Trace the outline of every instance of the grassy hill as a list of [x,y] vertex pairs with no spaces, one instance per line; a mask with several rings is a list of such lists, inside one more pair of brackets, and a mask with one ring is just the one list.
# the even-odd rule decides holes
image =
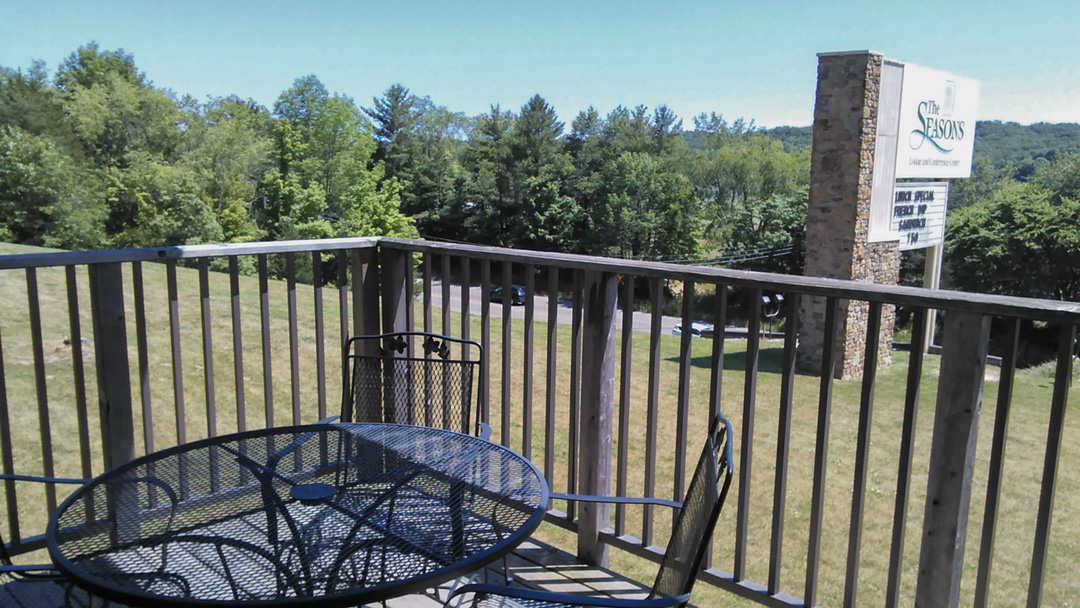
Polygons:
[[1080,123],[1038,123],[1024,126],[1014,122],[986,121],[979,121],[977,125],[975,145],[975,156],[988,158],[997,169],[1011,165],[1017,169],[1014,175],[1018,178],[1024,178],[1032,172],[1035,164],[1043,159],[1049,160],[1058,155],[1080,152]]

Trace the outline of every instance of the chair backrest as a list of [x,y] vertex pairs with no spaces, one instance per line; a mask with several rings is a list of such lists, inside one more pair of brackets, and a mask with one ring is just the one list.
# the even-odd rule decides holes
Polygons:
[[479,423],[478,400],[473,397],[474,387],[478,382],[483,351],[479,343],[436,334],[420,332],[399,332],[386,334],[352,337],[344,347],[346,380],[341,414],[344,421],[371,422],[394,422],[441,428],[472,434],[476,432]]
[[671,537],[649,598],[671,597],[690,593],[703,560],[731,481],[732,469],[731,425],[723,416],[718,414],[711,423],[708,437],[688,488],[682,507],[676,516]]

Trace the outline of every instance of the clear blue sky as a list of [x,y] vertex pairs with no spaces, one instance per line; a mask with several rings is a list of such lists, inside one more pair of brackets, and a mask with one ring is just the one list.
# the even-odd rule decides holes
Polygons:
[[0,0],[0,66],[26,69],[34,58],[46,61],[50,71],[79,46],[96,39],[102,49],[125,49],[156,86],[200,98],[235,94],[269,106],[297,77],[315,73],[330,91],[345,94],[364,106],[396,82],[454,111],[477,115],[493,104],[516,111],[535,93],[541,94],[567,123],[591,104],[604,115],[618,105],[669,105],[691,129],[693,115],[714,110],[731,120],[741,116],[762,126],[807,125],[812,121],[818,52],[871,49],[892,58],[973,78],[981,82],[980,118],[1021,122],[1080,122],[1080,0],[858,1],[763,0],[682,2],[494,1],[209,1],[161,2],[152,0],[56,1]]

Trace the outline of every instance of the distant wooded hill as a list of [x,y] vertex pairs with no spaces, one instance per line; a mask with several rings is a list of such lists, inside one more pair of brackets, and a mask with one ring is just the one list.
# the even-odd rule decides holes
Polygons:
[[[975,158],[986,157],[996,169],[1011,165],[1015,168],[1014,176],[1020,179],[1030,175],[1036,162],[1040,159],[1051,160],[1060,154],[1080,152],[1080,123],[1040,123],[1025,125],[1013,122],[989,121],[978,121],[976,129]],[[810,149],[812,144],[812,126],[799,127],[783,126],[770,129],[761,129],[758,133],[783,142],[786,152],[795,152]],[[695,131],[690,131],[682,133],[691,149],[699,149],[703,146],[704,135]]]

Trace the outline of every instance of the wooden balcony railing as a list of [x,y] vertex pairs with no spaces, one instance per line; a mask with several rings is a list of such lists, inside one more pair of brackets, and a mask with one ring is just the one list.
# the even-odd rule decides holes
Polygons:
[[[1059,466],[1078,450],[1080,425],[1065,418],[1080,309],[1077,304],[675,265],[384,238],[372,238],[85,252],[38,253],[0,257],[0,465],[5,473],[90,477],[142,453],[234,430],[314,421],[335,413],[341,389],[341,347],[348,335],[421,328],[481,341],[487,352],[481,384],[482,417],[496,429],[493,438],[535,459],[555,490],[682,498],[688,465],[711,412],[722,408],[736,426],[736,481],[700,581],[766,606],[948,604],[1047,606],[1078,594],[1076,541],[1056,543],[1050,525],[1080,537],[1080,476]],[[575,534],[577,556],[593,563],[621,565],[626,554],[657,561],[667,536],[668,514],[562,503],[551,506],[549,521]],[[1010,422],[1022,322],[1056,327],[1060,348],[1046,396],[1024,395],[1025,411]],[[57,494],[7,481],[5,536],[15,554],[40,549],[47,513],[56,507]],[[869,302],[865,371],[860,381],[834,381],[838,309],[844,300]],[[827,328],[820,371],[797,373],[798,310],[810,298],[824,298]],[[890,369],[879,371],[877,342],[884,308],[894,305],[913,310],[912,349]],[[718,330],[712,341],[663,335],[664,285],[681,284],[683,327],[707,312]],[[993,408],[982,408],[991,321],[1004,348]],[[761,295],[784,293],[782,344],[762,337]],[[931,309],[945,313],[941,357],[924,357],[923,329]],[[521,283],[527,295],[523,308],[491,303],[490,288]],[[634,332],[636,294],[649,293],[648,332]],[[746,332],[720,331],[737,315],[745,315]],[[695,294],[713,295],[708,312],[695,307]],[[546,311],[535,306],[540,292],[548,294]]]

